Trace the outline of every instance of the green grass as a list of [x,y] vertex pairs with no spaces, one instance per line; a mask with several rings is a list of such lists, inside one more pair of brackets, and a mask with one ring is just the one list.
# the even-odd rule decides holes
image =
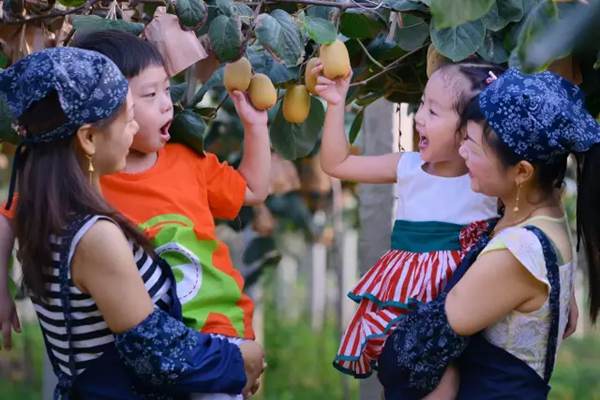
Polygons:
[[0,392],[2,400],[37,400],[41,398],[42,377],[42,361],[45,350],[39,326],[36,322],[23,325],[23,332],[20,334],[13,334],[13,347],[11,351],[0,350]]

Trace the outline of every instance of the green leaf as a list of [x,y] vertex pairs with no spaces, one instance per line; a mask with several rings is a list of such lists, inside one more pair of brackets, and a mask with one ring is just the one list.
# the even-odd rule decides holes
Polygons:
[[335,20],[339,14],[340,10],[336,7],[317,6],[312,5],[306,8],[306,15],[313,17],[317,17],[331,21]]
[[270,136],[272,145],[275,150],[286,159],[293,160],[306,156],[313,150],[320,136],[320,133],[323,126],[325,114],[321,101],[314,97],[311,97],[311,106],[310,113],[306,121],[301,124],[292,124],[286,121],[283,116],[282,105],[280,101],[276,115],[270,127]]
[[230,17],[236,15],[237,15],[237,8],[234,4],[232,0],[216,0],[216,5],[220,12],[225,15]]
[[70,19],[75,30],[78,30],[82,32],[89,32],[113,29],[128,32],[138,36],[144,29],[144,24],[140,23],[135,23],[119,20],[106,19],[95,15],[73,15]]
[[403,26],[398,28],[394,39],[403,50],[410,51],[415,50],[421,46],[429,36],[429,26],[427,22],[421,18],[408,14],[402,15],[403,22]]
[[259,43],[281,61],[288,66],[296,66],[302,62],[304,55],[304,42],[300,32],[293,18],[286,12],[277,8],[270,14],[260,14],[255,21],[255,33]]
[[395,11],[403,12],[408,11],[428,11],[428,9],[422,2],[410,0],[384,0],[384,5],[389,8]]
[[455,62],[460,61],[471,55],[477,51],[483,43],[485,36],[485,30],[481,21],[469,22],[454,28],[438,29],[432,25],[430,35],[433,43],[440,53]]
[[497,0],[492,6],[490,10],[482,19],[483,23],[487,30],[498,31],[506,27],[511,22],[516,22],[522,20],[524,13],[524,9],[523,0]]
[[450,28],[457,27],[467,22],[477,20],[488,13],[495,0],[432,0],[430,8],[432,14],[435,27],[438,29]]
[[0,52],[0,70],[4,69],[5,68],[9,65],[10,61],[9,57],[6,55],[1,51]]
[[289,68],[273,59],[272,56],[258,45],[247,47],[246,53],[247,57],[252,65],[255,72],[266,74],[274,84],[279,84],[293,80],[298,76],[298,67],[293,67]]
[[344,35],[350,38],[356,38],[360,39],[373,38],[386,27],[386,21],[382,19],[379,15],[373,12],[352,9],[343,13],[341,19],[340,32]]
[[177,0],[175,3],[175,9],[181,25],[186,28],[194,30],[200,28],[206,21],[208,14],[207,7],[203,0]]
[[328,20],[322,18],[307,16],[305,16],[302,21],[304,30],[311,39],[317,43],[322,44],[329,44],[333,42],[337,36],[337,32],[336,28],[332,22]]
[[58,0],[58,4],[59,3],[64,6],[69,7],[78,7],[82,5],[87,1],[85,0]]
[[193,149],[199,153],[202,154],[204,150],[204,136],[206,129],[206,125],[200,116],[191,109],[186,109],[176,114],[170,128],[170,133],[172,137],[172,142],[181,143]]
[[356,116],[351,126],[349,134],[349,140],[350,144],[353,144],[358,136],[362,126],[364,117],[364,108],[362,108],[356,115]]
[[532,44],[539,39],[539,35],[545,32],[549,24],[558,20],[558,13],[556,5],[552,2],[541,2],[530,11],[519,33],[516,46],[513,50],[512,55],[518,57],[518,65],[529,72],[537,71],[544,68],[546,63],[549,63],[552,59],[562,57],[568,54],[570,49],[564,48],[559,50],[560,54],[552,53],[544,49],[540,52],[542,56],[540,60],[536,62],[530,62],[531,56],[528,52]]
[[179,103],[182,99],[184,95],[187,88],[187,84],[188,83],[184,82],[183,83],[175,84],[171,84],[170,89],[170,93],[171,99],[173,103]]
[[219,86],[223,86],[224,68],[225,67],[221,67],[215,71],[210,77],[200,88],[195,94],[190,104],[195,105],[201,102],[208,91],[214,88]]
[[387,35],[383,34],[371,41],[367,48],[370,54],[377,60],[381,62],[384,61],[392,61],[407,53],[393,41],[387,39]]
[[242,17],[252,17],[254,14],[253,10],[247,5],[243,3],[235,3],[234,6],[236,9],[236,13]]
[[600,41],[600,31],[597,26],[600,19],[600,2],[596,1],[588,5],[563,3],[558,7],[550,5],[535,7],[530,13],[518,38],[516,52],[524,69],[529,72],[543,69],[555,60],[562,58],[575,51],[579,59],[583,59],[585,54],[593,55],[598,49]]
[[5,100],[3,96],[0,96],[0,141],[9,143],[16,144],[20,142],[20,138],[16,132],[12,127],[12,123],[13,119],[8,105]]
[[491,31],[487,31],[484,41],[483,45],[479,48],[478,53],[481,57],[487,61],[498,64],[504,63],[508,61],[510,53],[505,49],[503,42],[503,37],[500,35]]
[[241,22],[239,17],[228,17],[224,15],[220,15],[215,18],[210,25],[208,34],[211,46],[217,57],[222,62],[229,62],[237,60],[240,56],[242,54],[243,38],[241,30]]

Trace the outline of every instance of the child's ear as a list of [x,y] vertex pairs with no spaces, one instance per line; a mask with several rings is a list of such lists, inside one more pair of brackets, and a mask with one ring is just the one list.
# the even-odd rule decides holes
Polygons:
[[76,133],[76,141],[78,149],[84,153],[84,155],[94,155],[96,151],[95,147],[94,136],[95,132],[91,124],[86,124],[81,126]]

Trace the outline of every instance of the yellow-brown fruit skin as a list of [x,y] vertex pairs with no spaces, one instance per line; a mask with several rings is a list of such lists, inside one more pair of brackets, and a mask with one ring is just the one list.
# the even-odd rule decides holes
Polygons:
[[313,57],[307,62],[305,72],[305,84],[307,89],[311,94],[316,95],[315,87],[317,83],[318,74],[312,73],[312,69],[316,67],[319,62],[319,58]]
[[339,40],[336,40],[328,45],[322,45],[320,48],[320,58],[323,64],[323,75],[329,79],[336,79],[344,77],[350,73],[351,69],[349,55],[345,44]]
[[244,56],[235,62],[226,64],[224,71],[224,85],[228,91],[240,90],[241,91],[246,91],[249,87],[252,76],[252,68],[250,63]]
[[305,86],[303,85],[294,85],[287,90],[283,100],[283,115],[286,121],[297,124],[303,123],[308,117],[310,110],[310,96]]
[[272,107],[277,102],[277,92],[273,84],[267,75],[259,73],[254,75],[250,82],[248,90],[251,103],[258,110],[264,111]]
[[427,55],[427,59],[426,74],[429,79],[433,73],[438,69],[450,61],[440,54],[434,46],[433,44],[430,44],[428,48]]

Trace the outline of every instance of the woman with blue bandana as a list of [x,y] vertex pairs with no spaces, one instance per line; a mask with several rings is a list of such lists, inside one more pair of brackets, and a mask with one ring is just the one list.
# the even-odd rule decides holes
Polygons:
[[128,151],[138,127],[133,117],[133,104],[127,81],[111,61],[100,53],[74,48],[53,48],[32,54],[0,73],[0,101],[5,101],[17,122],[23,140],[16,150],[7,205],[9,208],[18,182],[19,196],[13,225],[20,245],[18,256],[22,264],[24,284],[33,301],[49,357],[59,381],[54,398],[100,399],[187,398],[188,393],[240,393],[255,383],[246,379],[244,355],[253,342],[238,346],[187,328],[181,322],[181,307],[175,292],[175,282],[169,266],[156,255],[147,239],[120,214],[107,205],[100,192],[99,176],[123,169]]
[[600,182],[596,175],[600,169],[600,126],[584,108],[584,101],[579,89],[560,77],[549,72],[530,75],[511,69],[495,81],[471,102],[464,116],[466,139],[460,150],[469,170],[473,190],[500,198],[506,210],[489,235],[483,238],[467,256],[440,297],[432,303],[416,305],[415,312],[400,321],[385,347],[379,362],[379,377],[385,388],[386,399],[423,398],[436,386],[445,368],[452,362],[460,371],[459,399],[546,399],[550,389],[549,384],[557,352],[566,329],[573,284],[574,266],[568,226],[559,200],[569,154],[574,154],[578,167],[577,232],[586,249],[591,317],[594,322],[600,309]]

